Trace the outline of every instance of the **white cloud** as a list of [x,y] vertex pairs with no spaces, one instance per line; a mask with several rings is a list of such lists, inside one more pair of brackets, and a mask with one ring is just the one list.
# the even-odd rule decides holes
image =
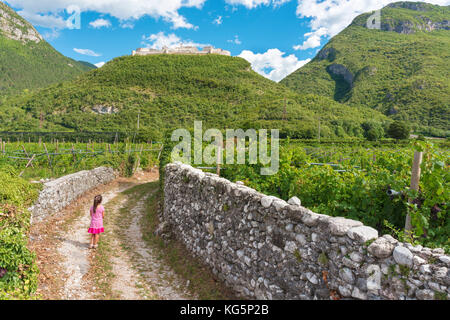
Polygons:
[[134,23],[130,22],[124,22],[120,24],[120,27],[124,29],[134,29],[134,25],[135,27]]
[[269,49],[268,51],[262,54],[256,54],[249,50],[245,50],[238,56],[245,59],[251,63],[253,70],[271,80],[278,82],[285,78],[285,77],[303,66],[312,59],[300,60],[294,55],[285,56],[285,53],[280,51],[279,49]]
[[111,27],[111,22],[108,20],[102,19],[98,19],[89,23],[92,27],[96,28],[100,28],[104,27],[108,28]]
[[100,68],[105,65],[105,62],[98,62],[100,63],[96,63],[95,66],[98,68]]
[[42,33],[43,38],[47,41],[50,41],[56,39],[60,36],[60,31],[57,29],[52,29],[52,30],[43,34]]
[[201,9],[206,0],[166,0],[162,1],[156,0],[129,0],[125,1],[113,0],[41,0],[8,0],[9,4],[16,8],[23,9],[27,14],[48,13],[61,19],[63,11],[71,6],[75,6],[79,7],[81,11],[93,11],[104,14],[108,14],[121,20],[139,19],[144,16],[147,15],[156,19],[161,18],[171,23],[173,28],[186,28],[191,29],[196,28],[177,12],[183,8],[194,8]]
[[102,55],[100,54],[99,54],[89,49],[82,49],[74,48],[73,50],[78,53],[84,55],[92,56],[94,57],[98,57]]
[[218,18],[213,21],[214,24],[221,25],[223,22],[222,18],[223,18],[222,16],[218,16]]
[[160,33],[150,35],[147,38],[144,34],[142,44],[147,47],[161,50],[164,47],[172,48],[182,46],[188,46],[201,47],[208,46],[208,44],[202,44],[194,42],[190,40],[183,40],[174,34],[174,33],[166,35],[164,32],[158,32]]
[[236,37],[232,40],[227,40],[228,43],[233,43],[237,45],[241,45],[243,43],[239,40],[239,36],[237,35],[234,36]]
[[242,5],[249,9],[253,9],[259,6],[263,5],[268,6],[268,5],[272,5],[275,7],[280,6],[292,0],[226,0],[226,4],[227,3],[231,5]]
[[25,19],[32,24],[36,26],[39,26],[47,28],[57,29],[61,29],[66,27],[66,23],[64,19],[62,17],[52,14],[43,14],[35,13],[23,10],[16,12],[20,15]]
[[[297,15],[301,18],[311,18],[312,20],[310,25],[313,32],[303,45],[305,47],[311,47],[317,44],[318,40],[318,35],[312,34],[320,30],[325,31],[327,36],[334,36],[344,29],[360,14],[380,9],[392,2],[396,2],[399,0],[298,0]],[[427,0],[425,1],[420,1],[434,4],[445,5],[450,4],[450,0]]]
[[302,45],[297,45],[293,47],[296,50],[305,50],[319,47],[321,44],[321,39],[322,37],[327,35],[327,29],[323,27],[313,32],[307,33],[303,36],[307,38],[308,39],[304,41]]

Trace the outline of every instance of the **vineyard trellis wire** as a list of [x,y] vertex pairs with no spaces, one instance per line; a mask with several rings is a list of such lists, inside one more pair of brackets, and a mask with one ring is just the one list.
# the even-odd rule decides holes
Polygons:
[[4,141],[13,142],[18,142],[22,141],[31,143],[32,142],[53,142],[57,140],[64,143],[67,142],[73,142],[77,143],[82,142],[99,141],[107,143],[115,143],[128,141],[139,142],[149,142],[150,140],[145,132],[123,132],[119,131],[103,132],[19,132],[1,131],[0,136]]
[[[140,154],[147,152],[158,152],[157,162],[159,161],[164,145],[160,143],[152,141],[147,148],[143,148],[145,144],[125,144],[124,150],[114,150],[114,145],[104,143],[100,144],[103,146],[101,150],[95,150],[95,144],[86,144],[86,149],[76,149],[73,143],[71,148],[58,148],[58,141],[53,149],[57,150],[53,152],[49,152],[45,143],[39,143],[40,150],[31,152],[27,151],[25,147],[25,143],[10,143],[20,145],[21,149],[8,150],[8,142],[0,140],[0,159],[9,159],[14,162],[27,161],[26,165],[19,175],[20,177],[28,167],[33,166],[33,162],[38,162],[41,158],[46,157],[48,161],[48,165],[52,170],[57,161],[57,157],[69,155],[73,155],[73,166],[78,167],[82,160],[91,157],[96,157],[100,155],[112,154],[138,154],[138,167],[140,160]],[[160,146],[155,149],[154,146]]]

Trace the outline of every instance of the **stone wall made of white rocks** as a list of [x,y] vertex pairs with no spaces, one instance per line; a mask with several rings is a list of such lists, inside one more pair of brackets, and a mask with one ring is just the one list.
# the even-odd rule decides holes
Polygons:
[[450,298],[450,257],[441,249],[430,249],[399,242],[389,235],[379,236],[376,230],[357,221],[317,214],[301,206],[298,198],[291,199],[288,203],[278,198],[267,196],[243,185],[233,183],[227,180],[180,163],[166,165],[165,172],[163,220],[174,235],[196,256],[209,266],[216,275],[243,297],[253,299],[329,299],[332,295],[350,299],[435,299]]
[[57,214],[63,209],[85,193],[103,184],[107,184],[116,178],[116,176],[113,169],[108,167],[100,167],[89,171],[82,171],[62,177],[58,179],[45,183],[42,191],[41,191],[37,200],[31,208],[29,208],[32,214],[31,223],[42,221],[49,216]]

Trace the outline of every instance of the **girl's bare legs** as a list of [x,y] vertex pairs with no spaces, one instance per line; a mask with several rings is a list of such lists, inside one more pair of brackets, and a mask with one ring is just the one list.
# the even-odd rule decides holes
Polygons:
[[93,234],[91,234],[90,248],[93,248],[95,239],[95,235]]
[[100,234],[95,234],[95,237],[94,244],[96,248],[98,245],[99,240],[100,236]]

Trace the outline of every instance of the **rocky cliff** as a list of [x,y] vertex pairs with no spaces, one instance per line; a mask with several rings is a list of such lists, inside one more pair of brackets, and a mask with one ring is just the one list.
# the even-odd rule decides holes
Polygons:
[[42,36],[38,33],[34,27],[22,18],[15,13],[12,9],[2,2],[0,2],[0,33],[7,38],[18,41],[25,42],[31,41],[37,43],[43,40]]

